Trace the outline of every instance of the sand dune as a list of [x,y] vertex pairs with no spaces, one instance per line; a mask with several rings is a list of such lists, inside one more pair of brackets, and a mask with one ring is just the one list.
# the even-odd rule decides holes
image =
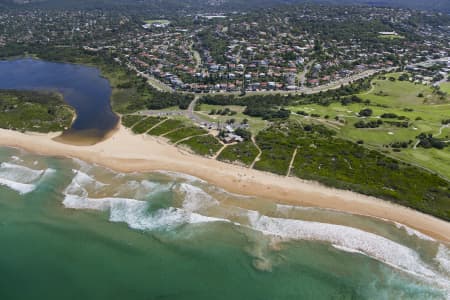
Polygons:
[[123,172],[164,170],[184,173],[198,177],[224,189],[230,192],[272,199],[278,203],[327,208],[358,214],[382,218],[401,223],[442,241],[450,242],[450,223],[408,208],[375,198],[351,192],[329,188],[316,183],[293,178],[289,178],[225,163],[191,154],[168,144],[162,140],[151,136],[134,135],[123,127],[119,127],[108,139],[95,145],[87,146],[80,146],[64,144],[53,140],[58,134],[45,134],[23,133],[0,129],[0,146],[7,146],[21,148],[34,153],[53,156],[73,157]]

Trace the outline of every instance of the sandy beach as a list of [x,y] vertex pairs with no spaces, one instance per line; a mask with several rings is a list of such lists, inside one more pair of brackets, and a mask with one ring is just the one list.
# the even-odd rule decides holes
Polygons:
[[79,146],[61,143],[54,140],[58,133],[44,134],[24,133],[0,129],[0,146],[4,146],[20,148],[33,153],[45,155],[77,158],[87,162],[107,167],[120,172],[140,172],[162,170],[183,173],[198,177],[227,191],[234,193],[271,199],[278,203],[305,206],[310,206],[333,209],[346,212],[391,220],[408,226],[441,241],[450,242],[450,223],[408,208],[375,198],[348,191],[339,190],[325,187],[317,183],[290,177],[284,177],[217,161],[194,155],[168,144],[161,139],[149,136],[134,135],[121,125],[109,138],[95,145],[85,146]]

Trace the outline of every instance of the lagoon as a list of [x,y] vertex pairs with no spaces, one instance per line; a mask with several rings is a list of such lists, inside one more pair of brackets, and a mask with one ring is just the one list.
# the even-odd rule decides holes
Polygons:
[[0,61],[0,89],[27,90],[48,90],[58,92],[62,94],[66,103],[73,107],[76,111],[77,116],[70,129],[62,135],[66,141],[75,141],[81,138],[88,139],[92,142],[98,141],[106,136],[118,124],[118,117],[112,110],[110,102],[111,93],[112,89],[107,79],[103,78],[99,70],[93,67],[66,63],[58,63],[50,62],[29,58]]

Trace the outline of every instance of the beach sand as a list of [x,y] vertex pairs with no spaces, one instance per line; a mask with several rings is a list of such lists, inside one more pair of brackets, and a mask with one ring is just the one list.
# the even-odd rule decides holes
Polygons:
[[93,164],[97,164],[121,172],[141,172],[163,170],[184,173],[197,177],[233,193],[265,198],[284,204],[325,208],[390,220],[406,225],[443,242],[450,242],[450,223],[408,208],[386,201],[352,192],[325,187],[319,183],[301,180],[297,178],[280,176],[218,161],[194,155],[168,144],[160,138],[141,135],[135,135],[121,125],[109,138],[95,145],[82,146],[60,143],[54,139],[60,134],[56,133],[46,134],[24,133],[8,130],[0,129],[0,146],[17,147],[33,153],[45,155],[77,158]]

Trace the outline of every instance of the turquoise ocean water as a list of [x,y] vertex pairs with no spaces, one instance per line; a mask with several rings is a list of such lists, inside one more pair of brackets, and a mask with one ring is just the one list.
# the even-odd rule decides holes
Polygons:
[[276,205],[272,201],[230,194],[201,180],[186,175],[164,172],[123,174],[75,160],[37,156],[16,149],[0,148],[0,299],[448,299],[450,294],[450,248],[400,224],[328,210]]

